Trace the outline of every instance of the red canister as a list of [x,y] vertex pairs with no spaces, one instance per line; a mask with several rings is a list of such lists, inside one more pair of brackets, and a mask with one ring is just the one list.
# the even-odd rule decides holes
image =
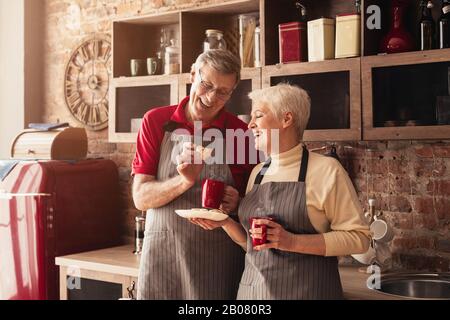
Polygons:
[[292,22],[288,23],[284,23],[279,25],[279,51],[280,63],[290,63],[307,61],[307,28],[306,23],[302,22]]

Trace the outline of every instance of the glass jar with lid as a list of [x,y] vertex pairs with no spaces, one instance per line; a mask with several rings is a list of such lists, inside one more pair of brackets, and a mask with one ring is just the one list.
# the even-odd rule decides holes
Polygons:
[[179,48],[177,47],[174,39],[170,40],[171,45],[165,48],[164,69],[164,73],[167,74],[178,74],[180,71],[180,57]]
[[215,49],[227,49],[227,47],[226,42],[223,37],[223,33],[221,30],[209,29],[205,31],[206,37],[203,44],[203,50],[204,52],[208,50]]

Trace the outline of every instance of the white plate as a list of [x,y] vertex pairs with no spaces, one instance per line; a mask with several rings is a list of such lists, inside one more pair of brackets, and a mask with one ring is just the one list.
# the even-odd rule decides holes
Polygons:
[[218,210],[196,209],[191,209],[189,210],[175,210],[176,213],[180,216],[184,218],[200,218],[207,219],[215,221],[222,221],[229,217],[225,214]]

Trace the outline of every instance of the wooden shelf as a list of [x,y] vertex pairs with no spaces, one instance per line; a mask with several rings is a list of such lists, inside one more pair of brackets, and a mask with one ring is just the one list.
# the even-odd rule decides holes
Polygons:
[[187,10],[183,10],[183,13],[187,11],[196,13],[219,14],[234,14],[232,15],[251,12],[260,10],[260,0],[236,0],[234,1],[230,1],[223,3],[205,5],[200,7],[194,8]]
[[126,77],[113,78],[111,82],[115,87],[134,86],[154,85],[158,84],[172,82],[178,80],[179,75],[150,75],[148,76]]
[[416,51],[401,53],[389,54],[385,54],[373,56],[362,57],[361,60],[362,67],[362,71],[365,76],[369,76],[372,68],[390,66],[397,66],[404,65],[419,64],[441,62],[446,62],[450,60],[450,49],[435,49],[437,50]]
[[[450,49],[421,51],[365,57],[361,57],[361,62],[363,105],[363,140],[418,139],[448,139],[450,135],[450,125],[429,125],[430,119],[435,114],[426,114],[424,125],[388,127],[377,126],[375,119],[376,112],[380,112],[387,118],[387,111],[377,109],[375,99],[386,102],[387,103],[377,102],[390,110],[395,109],[384,104],[389,103],[401,103],[401,99],[408,100],[404,103],[409,109],[409,104],[417,104],[417,100],[421,98],[426,101],[436,97],[436,89],[443,95],[448,95],[448,69],[450,65]],[[392,85],[383,84],[389,88],[391,96],[383,97],[377,90],[384,85],[374,83],[376,76],[385,75],[382,82],[393,81]],[[441,84],[435,83],[431,84],[427,79],[431,77],[435,79],[439,76],[437,71],[443,68],[448,68],[440,73]],[[433,100],[427,104],[429,113],[433,113]],[[402,86],[398,78],[401,76],[409,82]],[[402,71],[406,68],[412,68],[402,76]],[[421,91],[428,97],[424,98],[420,95]],[[396,95],[400,101],[392,101]],[[399,120],[386,118],[383,120]],[[420,109],[416,105],[415,110]],[[402,119],[406,120],[417,120],[415,119]],[[410,109],[408,113],[413,113]]]
[[420,126],[402,127],[370,128],[364,129],[364,140],[411,140],[430,139],[434,140],[439,139],[450,139],[450,125],[444,125],[442,126]]
[[152,15],[135,18],[130,18],[113,21],[112,41],[113,55],[113,77],[116,78],[124,76],[127,77],[131,76],[130,63],[130,59],[145,59],[151,57],[155,57],[159,46],[161,29],[164,28],[173,33],[175,38],[179,39],[180,29],[180,12],[173,12],[160,15]]
[[[362,51],[364,56],[370,56],[380,54],[380,44],[384,36],[391,29],[391,1],[379,0],[363,0],[362,3],[362,46],[363,44]],[[406,8],[403,19],[405,28],[415,40],[420,38],[420,30],[418,27],[418,14],[420,11],[420,1],[409,1],[409,4]],[[367,17],[367,7],[375,5],[380,8],[381,18],[381,28],[371,30],[366,27],[365,21]],[[441,6],[439,1],[433,0],[434,6],[432,10],[432,14],[434,21],[437,21],[441,13]],[[416,41],[415,45],[417,50],[420,50],[419,41]]]
[[162,75],[160,76],[126,77],[113,79],[110,89],[109,141],[120,143],[135,143],[137,138],[137,132],[131,132],[131,119],[142,118],[146,112],[155,107],[178,104],[178,87],[179,75]]
[[[305,130],[304,141],[344,141],[361,139],[361,97],[360,58],[329,60],[317,62],[309,62],[289,64],[281,64],[263,67],[262,76],[262,87],[266,88],[280,82],[286,82],[299,85],[309,92],[312,100],[311,113],[309,128],[315,127],[314,130]],[[337,127],[319,127],[327,124],[327,120],[333,122]]]
[[197,56],[203,52],[203,43],[206,36],[205,31],[208,29],[217,29],[224,32],[224,38],[227,44],[227,48],[236,55],[239,56],[238,49],[238,24],[237,15],[232,15],[227,13],[182,12],[181,21],[182,21],[181,50],[182,61],[181,66],[182,73],[186,73],[190,72],[192,64],[194,63]]
[[[278,25],[298,19],[298,11],[293,0],[236,0],[223,3],[204,5],[194,5],[190,8],[159,14],[130,17],[113,21],[112,43],[113,73],[110,89],[110,121],[109,138],[111,142],[136,142],[136,133],[130,133],[130,119],[141,117],[153,107],[177,103],[189,93],[190,84],[189,73],[196,57],[201,53],[206,29],[223,29],[229,50],[238,55],[239,40],[237,19],[240,14],[259,13],[259,22],[261,30],[261,56],[262,68],[243,68],[242,81],[226,107],[234,114],[248,114],[252,105],[246,95],[252,90],[272,85],[284,79],[308,87],[313,97],[310,129],[305,132],[305,141],[334,141],[386,139],[431,139],[448,138],[450,134],[449,126],[426,125],[414,127],[386,127],[374,126],[373,94],[380,91],[379,87],[374,87],[373,78],[383,68],[450,62],[450,49],[423,51],[386,55],[377,55],[380,41],[390,24],[389,4],[382,0],[362,0],[361,41],[362,57],[279,65],[278,34]],[[154,57],[159,46],[162,27],[170,31],[177,40],[180,47],[181,74],[152,76],[130,77],[130,59]],[[354,1],[342,0],[302,0],[308,9],[308,20],[325,16],[334,17],[338,14],[354,12]],[[369,30],[366,26],[366,9],[371,5],[378,5],[382,11],[382,30]],[[409,10],[416,10],[417,4],[413,4]],[[412,25],[413,21],[409,19],[406,26]]]
[[173,11],[159,14],[154,14],[130,17],[117,19],[113,19],[113,23],[125,23],[133,25],[143,25],[145,26],[150,25],[156,25],[154,26],[163,25],[175,24],[179,22],[179,11]]
[[[295,1],[289,0],[281,0],[273,1],[267,0],[263,2],[261,14],[263,18],[262,27],[263,25],[262,51],[263,57],[262,61],[263,65],[274,65],[280,62],[279,55],[279,40],[278,25],[282,23],[297,21],[299,17],[299,10],[295,6]],[[312,20],[324,17],[330,17],[335,18],[336,15],[346,13],[355,12],[354,1],[342,0],[302,0],[301,2],[307,9],[308,20]]]

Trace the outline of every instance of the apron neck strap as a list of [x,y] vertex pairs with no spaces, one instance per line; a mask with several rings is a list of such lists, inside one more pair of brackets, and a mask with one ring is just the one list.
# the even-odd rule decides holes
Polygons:
[[[302,148],[303,152],[301,161],[301,165],[298,180],[300,182],[305,182],[308,164],[309,158],[309,152],[305,146]],[[255,185],[260,185],[264,176],[266,172],[270,166],[271,163],[271,159],[269,158],[255,178],[254,186]]]
[[255,179],[254,185],[260,185],[264,176],[265,173],[269,167],[271,163],[271,158],[268,158],[265,163],[261,170],[260,171],[257,175]]
[[301,167],[300,169],[298,181],[301,182],[305,182],[308,164],[309,158],[309,152],[306,147],[307,146],[303,146],[303,152],[301,162]]

